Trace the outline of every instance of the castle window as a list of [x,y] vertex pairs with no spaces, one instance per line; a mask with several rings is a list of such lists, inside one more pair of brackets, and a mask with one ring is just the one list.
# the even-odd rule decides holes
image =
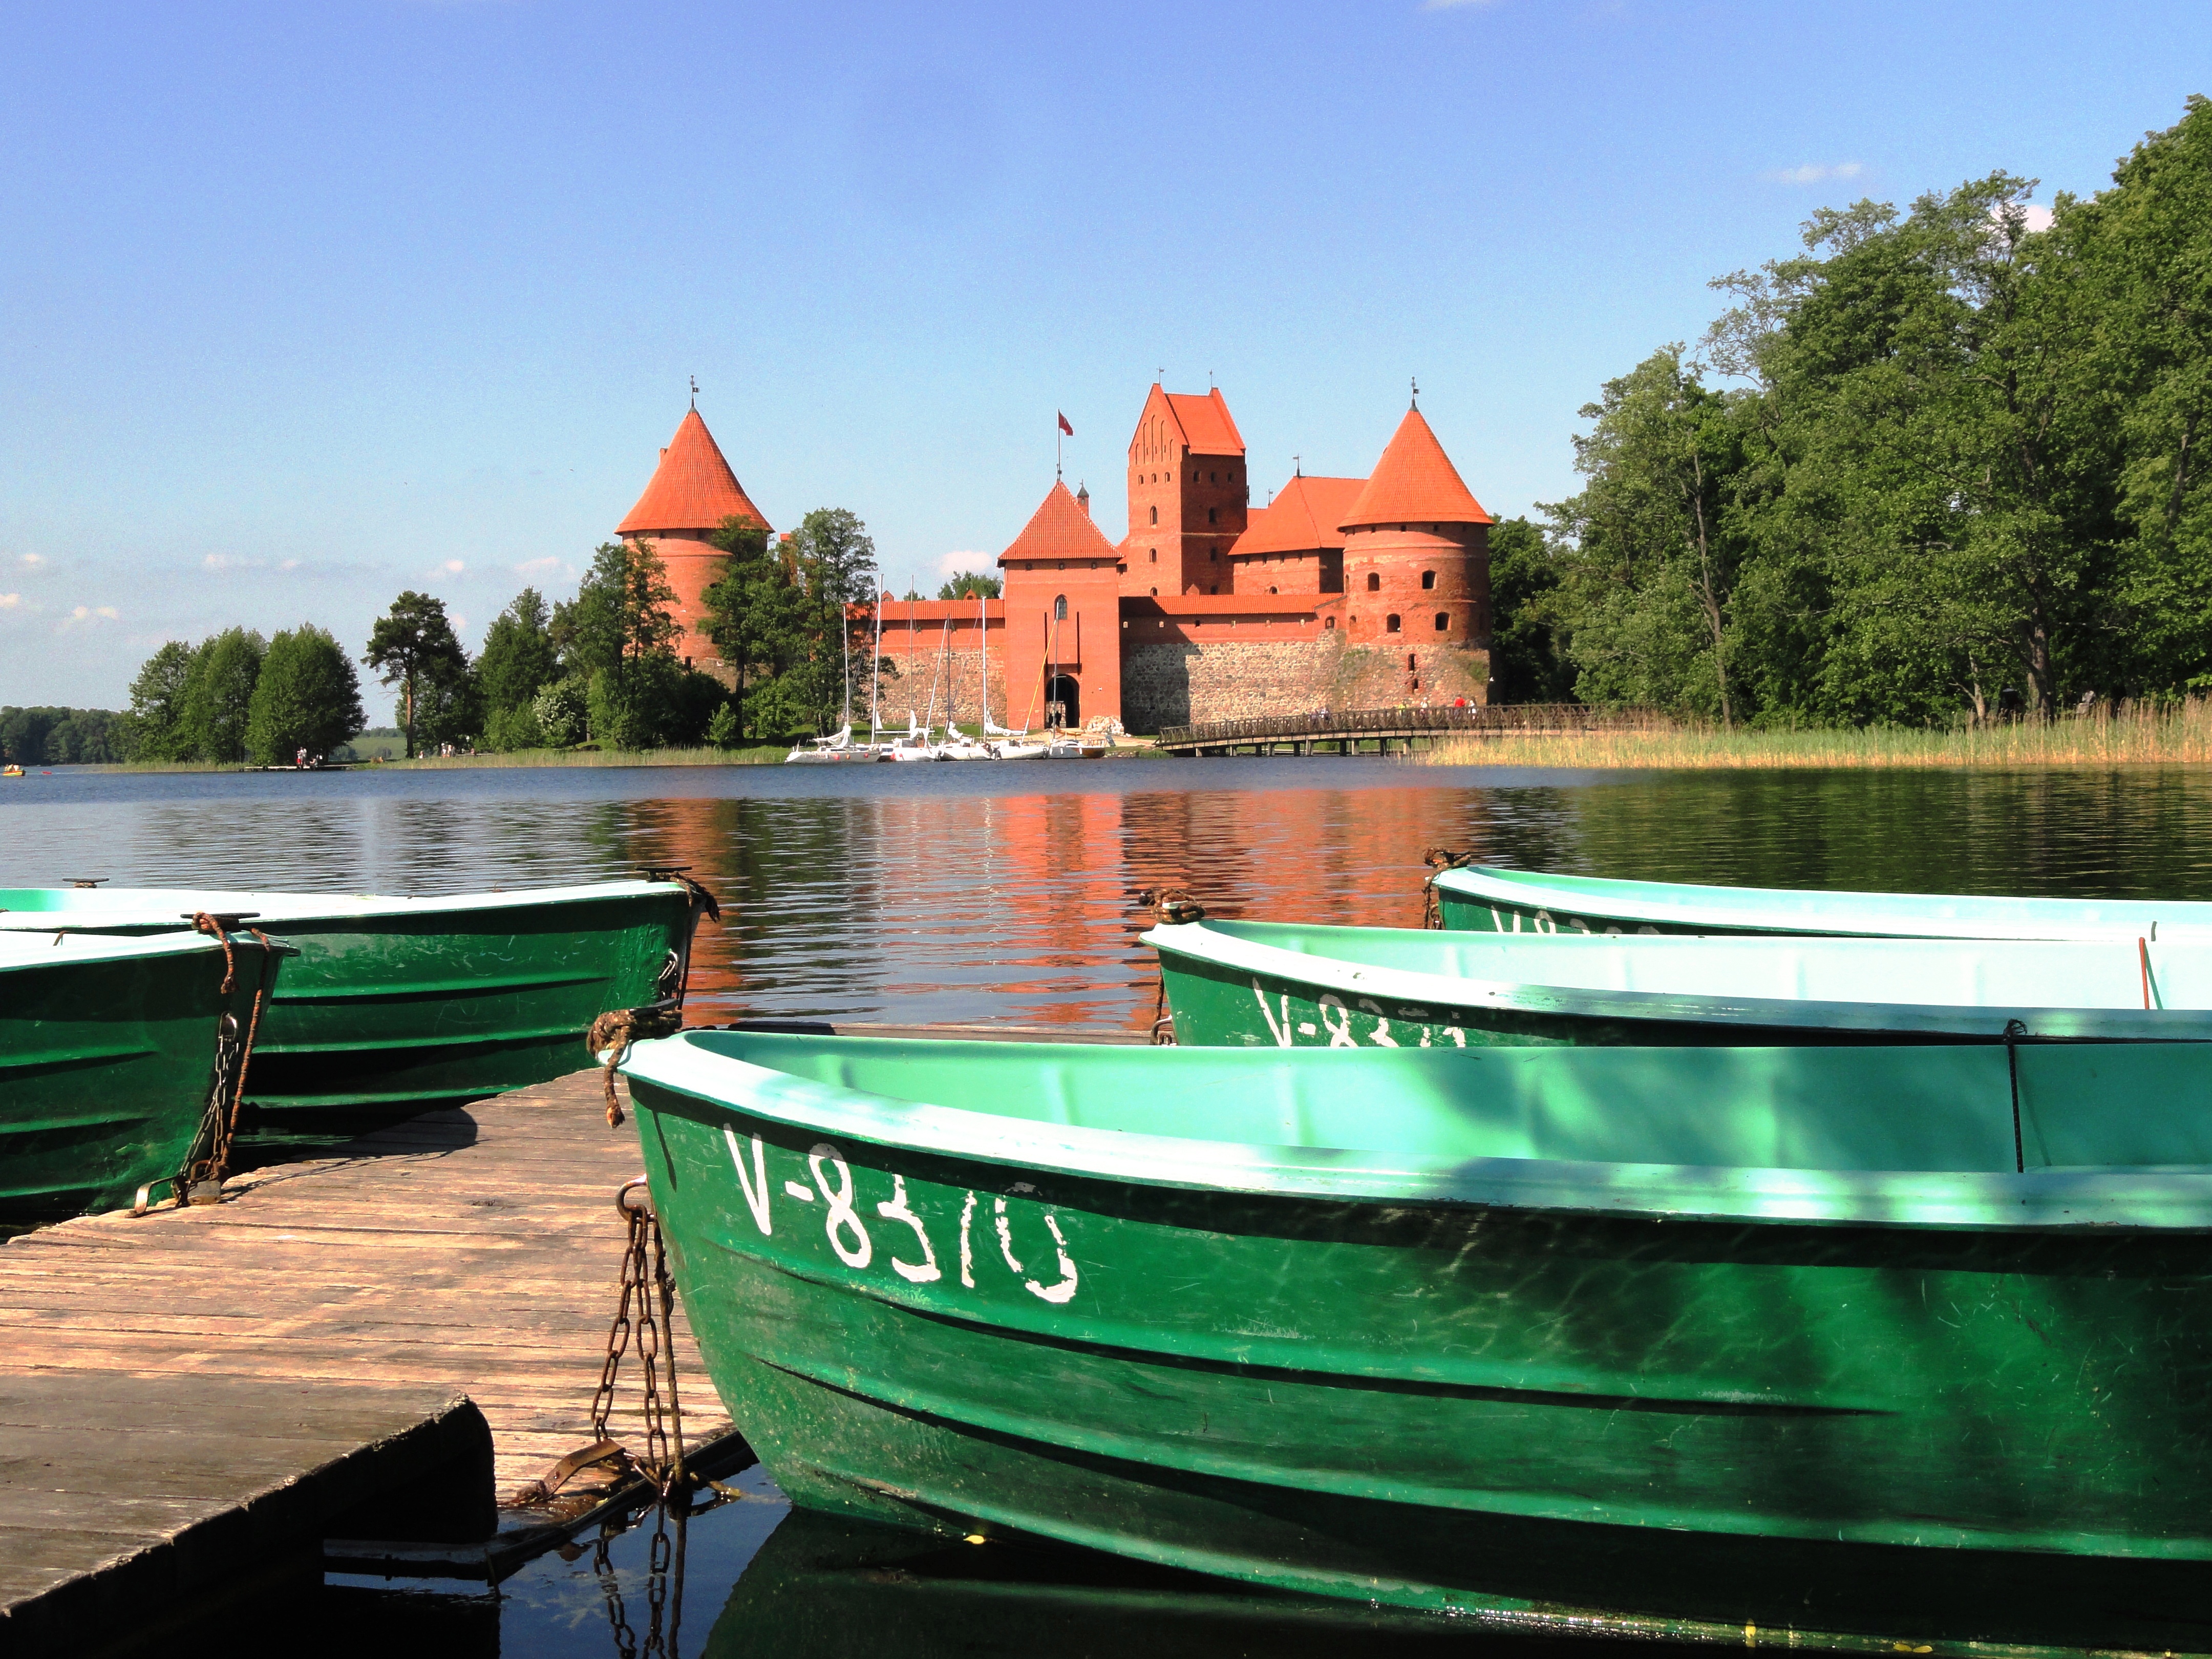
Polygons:
[[1219,549],[1216,547],[1209,550],[1209,562],[1219,562]]
[[1421,586],[1424,590],[1433,590],[1436,585],[1436,572],[1432,570],[1426,570],[1422,573]]
[[1379,574],[1370,572],[1366,578],[1366,592],[1379,592],[1380,585]]
[[1336,626],[1336,619],[1333,615],[1324,619],[1324,626],[1325,629],[1333,631]]
[[1272,595],[1277,593],[1278,590],[1276,586],[1271,586],[1267,591]]
[[1054,605],[1054,621],[1066,621],[1067,616],[1067,603],[1066,596],[1056,596]]
[[1401,631],[1401,618],[1396,613],[1386,616],[1386,631],[1394,634]]
[[1417,657],[1413,653],[1409,653],[1407,658],[1407,669],[1409,672],[1416,671],[1418,667]]
[[1208,521],[1210,525],[1218,523],[1218,509],[1210,507],[1207,510]]
[[1437,632],[1445,632],[1449,629],[1449,619],[1448,613],[1439,612],[1435,615],[1434,623]]
[[[1151,588],[1150,592],[1151,596],[1157,597],[1158,591],[1156,586]],[[1164,626],[1164,621],[1161,626]]]
[[[1158,551],[1156,548],[1149,550],[1148,562],[1158,563]],[[1155,522],[1156,520],[1156,509],[1155,511]]]
[[1158,520],[1158,507],[1155,505],[1150,508],[1150,525],[1157,526]]

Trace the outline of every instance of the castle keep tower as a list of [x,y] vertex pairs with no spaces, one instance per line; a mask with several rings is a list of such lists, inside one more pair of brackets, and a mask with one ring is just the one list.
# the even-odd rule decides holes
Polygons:
[[1492,519],[1468,489],[1416,407],[1408,411],[1357,499],[1339,523],[1346,536],[1343,557],[1349,642],[1420,653],[1439,647],[1487,653],[1492,641],[1486,536]]
[[703,631],[706,617],[705,592],[720,575],[727,559],[708,539],[727,517],[750,517],[767,528],[766,516],[750,501],[695,407],[687,413],[670,443],[661,450],[659,465],[643,495],[618,527],[617,534],[629,542],[651,541],[678,596],[676,613],[682,629],[675,643],[676,654],[686,663],[730,684],[735,677]]
[[1122,545],[1121,592],[1133,596],[1229,593],[1234,581],[1228,551],[1246,528],[1249,487],[1243,441],[1218,388],[1203,396],[1165,393],[1157,381],[1152,386],[1128,451],[1128,534]]
[[1010,726],[1041,727],[1052,721],[1076,727],[1099,715],[1121,715],[1121,637],[1117,550],[1091,520],[1086,506],[1056,480],[1024,530],[998,558],[1003,574],[1004,672]]

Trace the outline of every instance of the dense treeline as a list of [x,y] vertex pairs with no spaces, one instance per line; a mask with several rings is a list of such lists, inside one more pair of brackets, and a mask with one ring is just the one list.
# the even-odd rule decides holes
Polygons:
[[110,763],[121,759],[119,721],[127,726],[127,719],[111,711],[53,707],[0,707],[0,761],[24,766]]
[[1869,201],[1819,214],[1807,225],[1804,253],[1717,283],[1734,301],[1693,352],[1670,344],[1604,387],[1577,443],[1580,493],[1494,530],[1495,681],[1502,698],[1650,704],[1733,725],[1943,724],[2016,705],[2049,714],[2087,696],[2167,697],[2212,688],[2212,497],[2203,453],[2212,434],[2212,103],[2193,97],[2180,124],[2144,140],[2094,198],[2058,197],[2050,228],[2033,230],[2023,206],[2033,184],[2002,173],[1917,200],[1908,212]]
[[265,640],[257,632],[234,627],[191,647],[179,641],[166,642],[143,665],[131,688],[131,709],[118,723],[116,757],[139,762],[290,763],[301,751],[322,758],[344,743],[365,724],[357,673],[349,655],[328,631],[304,623]]

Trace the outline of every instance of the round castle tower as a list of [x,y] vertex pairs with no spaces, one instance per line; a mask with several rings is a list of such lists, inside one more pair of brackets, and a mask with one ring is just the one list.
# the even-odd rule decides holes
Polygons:
[[1409,410],[1339,526],[1345,533],[1342,570],[1348,643],[1425,654],[1441,648],[1487,653],[1492,641],[1487,530],[1492,520],[1468,489],[1416,406]]
[[728,558],[709,539],[728,517],[749,517],[768,528],[767,519],[749,499],[695,407],[687,413],[668,446],[661,450],[659,465],[645,491],[617,532],[625,541],[651,541],[677,597],[676,614],[681,630],[673,647],[680,659],[731,685],[735,677],[704,631],[707,611],[704,592],[721,574]]

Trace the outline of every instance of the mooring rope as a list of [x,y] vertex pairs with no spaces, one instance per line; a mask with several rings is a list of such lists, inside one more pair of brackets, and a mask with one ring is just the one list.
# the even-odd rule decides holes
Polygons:
[[[1206,913],[1204,906],[1182,888],[1143,889],[1135,895],[1138,902],[1152,911],[1156,921],[1164,925],[1182,925],[1203,921]],[[1155,1015],[1149,1031],[1152,1046],[1176,1046],[1172,1013],[1167,1010],[1165,997],[1165,972],[1163,960],[1156,998]]]
[[592,1023],[586,1036],[587,1048],[596,1056],[605,1052],[603,1081],[609,1127],[619,1127],[625,1120],[615,1085],[617,1068],[634,1041],[671,1035],[683,1029],[680,1008],[661,1003],[634,1008],[614,1010],[601,1013]]
[[1437,885],[1437,878],[1446,870],[1463,867],[1474,862],[1478,854],[1473,850],[1455,853],[1444,847],[1432,845],[1423,850],[1422,863],[1432,872],[1424,883],[1424,908],[1421,926],[1425,930],[1440,930],[1443,927],[1440,897]]

